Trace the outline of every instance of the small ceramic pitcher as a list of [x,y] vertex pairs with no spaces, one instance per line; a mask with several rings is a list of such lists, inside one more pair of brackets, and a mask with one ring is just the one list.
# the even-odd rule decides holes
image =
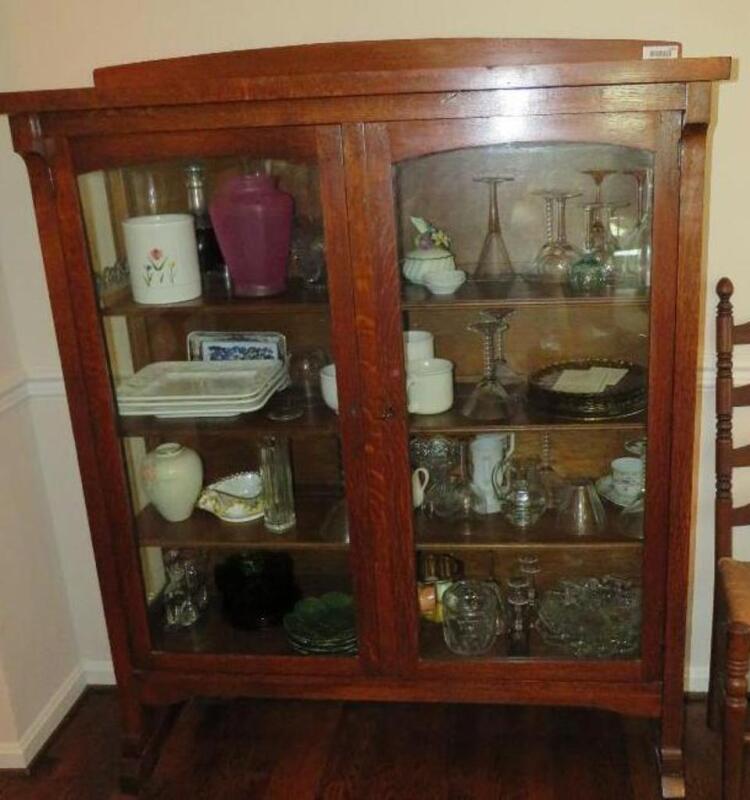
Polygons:
[[424,501],[424,491],[430,479],[429,471],[423,467],[419,467],[412,472],[412,500],[414,509],[421,507]]

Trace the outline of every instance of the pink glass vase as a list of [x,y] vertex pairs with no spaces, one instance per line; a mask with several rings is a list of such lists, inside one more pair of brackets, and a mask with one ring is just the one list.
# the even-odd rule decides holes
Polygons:
[[285,292],[287,283],[287,262],[289,251],[293,210],[292,196],[278,189],[272,177],[265,175],[243,175],[229,179],[218,188],[210,205],[210,217],[231,276],[234,294],[238,296],[267,296]]

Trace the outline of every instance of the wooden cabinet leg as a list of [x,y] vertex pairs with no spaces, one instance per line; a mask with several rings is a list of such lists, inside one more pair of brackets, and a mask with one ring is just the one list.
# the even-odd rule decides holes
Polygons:
[[683,750],[681,746],[665,746],[663,742],[658,748],[658,757],[661,787],[661,795],[664,800],[678,800],[686,796]]
[[137,797],[141,789],[150,776],[158,760],[163,743],[182,707],[178,705],[162,707],[149,707],[127,699],[121,700],[122,734],[119,786],[122,795]]
[[743,757],[747,704],[747,675],[750,657],[750,632],[746,629],[736,630],[730,626],[728,632],[724,702],[724,717],[722,735],[722,778],[723,800],[741,800],[743,792]]

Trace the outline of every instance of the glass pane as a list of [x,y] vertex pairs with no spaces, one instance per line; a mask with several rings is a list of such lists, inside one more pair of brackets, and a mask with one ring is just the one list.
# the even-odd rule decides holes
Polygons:
[[[79,176],[79,186],[118,406],[119,423],[142,565],[153,647],[158,650],[213,653],[354,655],[357,649],[348,548],[348,528],[336,402],[336,374],[324,369],[332,360],[319,170],[315,161],[250,159],[240,157],[165,161]],[[327,375],[325,402],[321,392],[321,371]]]
[[422,658],[444,659],[458,657],[588,659],[637,658],[639,653],[651,251],[653,154],[624,147],[557,143],[469,148],[420,157],[393,166],[393,182],[399,240],[415,535]]

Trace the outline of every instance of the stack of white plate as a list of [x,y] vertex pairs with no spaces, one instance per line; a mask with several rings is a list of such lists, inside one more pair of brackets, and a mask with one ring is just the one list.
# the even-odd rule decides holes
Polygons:
[[195,417],[228,417],[255,411],[263,407],[275,392],[287,387],[289,383],[288,371],[284,361],[160,362],[152,363],[121,383],[117,388],[117,401],[120,414],[124,416],[151,415],[166,418]]

